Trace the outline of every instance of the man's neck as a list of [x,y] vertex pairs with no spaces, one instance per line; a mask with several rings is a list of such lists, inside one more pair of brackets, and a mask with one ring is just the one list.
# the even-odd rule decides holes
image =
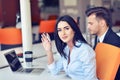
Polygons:
[[102,42],[103,42],[105,36],[108,30],[108,27],[101,36],[98,36],[98,37],[101,43]]
[[108,27],[105,27],[102,29],[101,30],[97,36],[100,37],[104,35],[108,30]]

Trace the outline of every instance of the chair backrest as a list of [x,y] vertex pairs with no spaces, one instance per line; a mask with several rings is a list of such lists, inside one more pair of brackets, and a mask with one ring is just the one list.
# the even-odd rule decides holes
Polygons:
[[98,43],[95,49],[96,54],[96,58],[97,70],[97,77],[101,80],[114,80],[116,74],[119,66],[120,64],[119,57],[120,59],[120,48],[114,46],[109,44],[103,43]]
[[48,33],[53,33],[54,31],[56,20],[43,20],[41,21],[40,22],[39,29],[39,33],[47,32]]
[[58,16],[56,15],[49,15],[48,18],[48,20],[54,20],[58,18]]
[[21,29],[16,28],[12,27],[8,27],[10,28],[0,28],[0,43],[3,44],[9,45],[22,44],[22,36]]
[[114,80],[116,74],[119,66],[120,64],[120,48],[114,46],[109,44],[103,43],[98,43],[95,49],[96,54],[96,58],[97,70],[97,77],[101,80]]

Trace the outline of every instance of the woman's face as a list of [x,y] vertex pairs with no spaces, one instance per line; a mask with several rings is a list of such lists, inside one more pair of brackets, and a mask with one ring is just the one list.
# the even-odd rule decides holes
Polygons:
[[58,29],[58,34],[60,38],[63,42],[68,43],[73,41],[74,33],[73,29],[71,27],[68,23],[64,21],[60,21],[58,24],[57,31]]

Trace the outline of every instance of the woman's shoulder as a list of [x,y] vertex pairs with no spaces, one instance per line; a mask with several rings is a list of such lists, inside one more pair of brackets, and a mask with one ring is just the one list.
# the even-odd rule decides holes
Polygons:
[[83,57],[84,56],[85,57],[86,55],[86,57],[90,56],[94,56],[95,54],[94,55],[95,52],[92,47],[88,44],[84,43],[78,43],[82,45],[76,49],[78,50],[75,50],[80,53],[79,55]]
[[76,41],[76,46],[77,46],[84,49],[93,49],[89,44],[79,41],[77,43]]

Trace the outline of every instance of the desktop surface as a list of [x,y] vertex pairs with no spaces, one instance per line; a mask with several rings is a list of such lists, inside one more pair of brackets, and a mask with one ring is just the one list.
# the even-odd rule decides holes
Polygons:
[[[29,73],[31,74],[24,73],[20,73],[12,72],[10,68],[11,67],[7,67],[0,69],[0,79],[3,80],[9,80],[7,79],[14,80],[70,80],[72,79],[68,78],[64,72],[62,72],[58,75],[52,75],[49,71],[46,65],[47,65],[46,61],[47,63],[47,57],[45,57],[41,58],[35,59],[33,63],[34,67],[36,66],[37,67],[46,69],[44,71],[38,74],[39,73],[35,74],[33,74]],[[57,58],[59,56],[57,54],[53,55]]]
[[[42,46],[42,44],[37,44],[33,45],[33,54],[34,52],[33,58],[34,58],[33,62],[33,66],[37,68],[44,68],[45,70],[41,73],[36,75],[34,74],[17,73],[12,72],[4,56],[4,52],[5,53],[9,51],[14,50],[18,53],[16,54],[22,53],[22,47],[10,49],[2,51],[0,51],[0,60],[1,58],[0,63],[0,79],[3,80],[9,80],[7,79],[12,80],[71,80],[71,79],[67,77],[65,73],[63,72],[58,75],[55,75],[55,76],[51,74],[47,68],[47,57],[44,50]],[[54,54],[56,60],[57,58],[58,60],[59,56],[56,51],[56,49],[57,48],[53,47],[53,50]],[[25,66],[24,61],[23,63],[23,58],[19,58],[22,63],[23,66]],[[54,42],[51,43],[54,45]]]

